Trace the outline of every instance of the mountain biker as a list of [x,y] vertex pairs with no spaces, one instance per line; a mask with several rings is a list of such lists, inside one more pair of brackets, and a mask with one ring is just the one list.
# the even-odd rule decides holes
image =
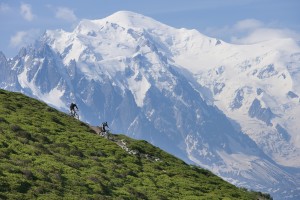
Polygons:
[[105,127],[109,128],[107,122],[103,122],[102,125],[102,131],[105,132],[106,132],[106,131]]
[[[78,112],[78,108],[76,104],[72,102],[70,106],[70,111],[72,116],[74,116],[76,112],[77,109]],[[75,109],[76,107],[76,110]]]

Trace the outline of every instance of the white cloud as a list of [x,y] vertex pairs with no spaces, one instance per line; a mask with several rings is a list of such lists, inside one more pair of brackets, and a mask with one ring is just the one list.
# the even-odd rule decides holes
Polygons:
[[244,20],[238,21],[234,26],[233,28],[239,31],[251,30],[262,27],[263,25],[264,24],[260,21],[255,19],[246,19]]
[[219,28],[216,27],[212,28],[207,28],[205,32],[207,34],[214,37],[221,38],[235,44],[252,44],[264,41],[282,38],[290,38],[294,39],[298,41],[300,40],[300,34],[292,30],[284,28],[277,28],[275,23],[266,24],[261,21],[254,19],[246,19],[237,22],[231,26],[226,26]]
[[30,29],[32,30],[25,31],[21,31],[17,32],[14,36],[11,37],[10,42],[10,46],[17,48],[19,48],[30,44],[34,42],[40,34],[40,30],[36,29]]
[[57,9],[55,14],[56,18],[64,20],[69,22],[73,22],[77,20],[77,18],[75,14],[74,15],[74,11],[68,8],[64,7],[61,7],[57,8]]
[[300,35],[297,33],[291,30],[287,29],[264,28],[260,28],[252,30],[245,35],[238,37],[233,36],[230,40],[234,43],[241,44],[251,44],[269,40],[284,38],[292,38],[296,40],[300,40]]
[[4,3],[0,3],[0,13],[4,13],[8,12],[11,8],[6,4]]
[[31,9],[31,5],[30,4],[26,4],[22,3],[20,8],[20,12],[23,18],[28,21],[32,21],[34,18],[34,16]]

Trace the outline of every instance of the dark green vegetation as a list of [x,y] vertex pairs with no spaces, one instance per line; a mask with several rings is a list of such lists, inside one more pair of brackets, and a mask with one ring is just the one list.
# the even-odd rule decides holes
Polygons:
[[[269,195],[253,192],[238,188],[224,181],[206,170],[186,164],[182,161],[168,154],[144,141],[137,141],[122,135],[112,135],[113,141],[97,135],[85,124],[38,101],[19,94],[0,90],[0,199],[152,199],[156,200],[163,199],[270,199]],[[116,144],[124,141],[128,148],[140,153],[132,155]]]

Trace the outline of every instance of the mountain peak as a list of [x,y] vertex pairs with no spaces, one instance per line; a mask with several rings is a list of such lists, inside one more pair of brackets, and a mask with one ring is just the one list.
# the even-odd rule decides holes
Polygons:
[[7,60],[6,59],[6,58],[3,52],[1,50],[0,52],[0,60],[3,59]]
[[147,27],[154,27],[158,25],[156,24],[161,24],[161,23],[149,17],[136,13],[128,11],[119,11],[103,19],[109,22],[118,24],[124,27],[142,27],[140,28]]
[[102,19],[88,20],[86,19],[81,21],[79,26],[83,24],[86,26],[96,25],[97,26],[102,26],[108,23],[117,24],[125,28],[140,28],[151,29],[164,26],[165,27],[169,27],[151,18],[134,12],[128,11],[118,11],[107,17]]

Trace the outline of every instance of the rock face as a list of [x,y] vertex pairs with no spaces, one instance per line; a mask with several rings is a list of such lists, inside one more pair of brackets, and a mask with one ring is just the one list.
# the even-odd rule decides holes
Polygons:
[[67,113],[70,102],[76,102],[79,107],[81,119],[95,126],[106,120],[114,133],[124,133],[134,138],[146,140],[177,156],[190,163],[194,163],[207,168],[231,182],[237,185],[270,193],[276,198],[298,198],[299,191],[300,151],[300,141],[297,132],[299,126],[296,122],[300,115],[299,96],[299,71],[300,55],[299,47],[291,40],[271,41],[259,44],[244,46],[237,46],[212,38],[207,37],[194,30],[176,29],[165,25],[139,14],[128,12],[119,12],[104,19],[96,20],[82,20],[72,33],[59,30],[48,31],[34,44],[20,50],[19,54],[12,59],[7,59],[0,53],[0,81],[1,88],[21,92],[41,100]]
[[273,126],[272,125],[271,121],[275,116],[272,112],[270,108],[262,108],[260,101],[258,99],[254,99],[254,100],[251,105],[249,109],[248,113],[251,118],[256,118],[264,122],[269,126]]
[[13,70],[12,72],[11,67],[7,60],[5,56],[1,51],[0,53],[0,67],[1,71],[0,76],[0,81],[1,79],[0,86],[2,88],[4,88],[8,90],[20,90],[21,88],[19,84],[18,85],[18,80],[17,75]]

